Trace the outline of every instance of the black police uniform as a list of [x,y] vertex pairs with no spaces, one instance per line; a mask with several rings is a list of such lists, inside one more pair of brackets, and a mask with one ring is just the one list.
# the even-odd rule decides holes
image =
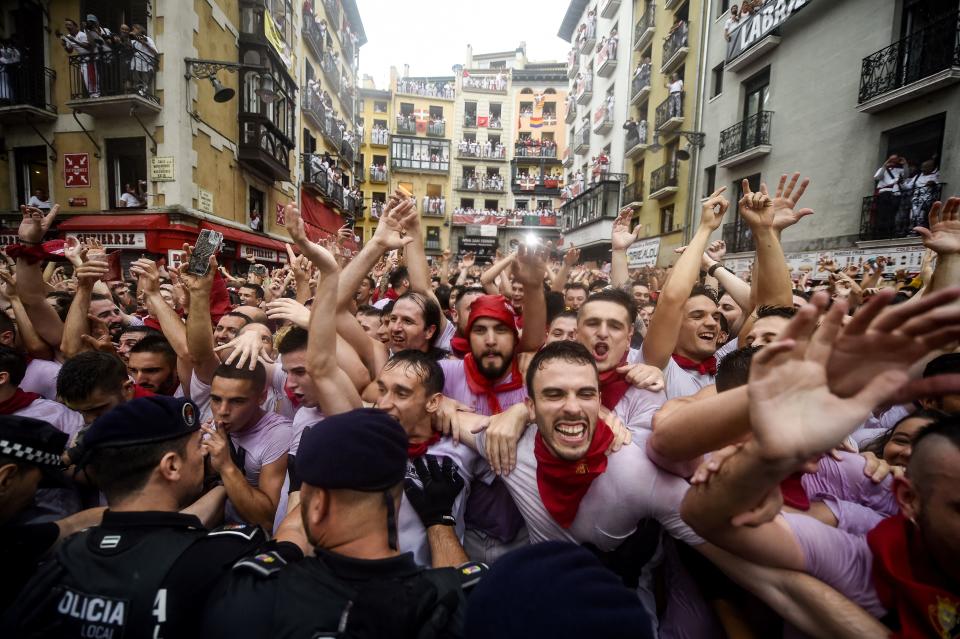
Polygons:
[[229,577],[211,597],[201,634],[206,639],[323,637],[352,638],[452,638],[461,636],[466,605],[464,591],[477,582],[486,568],[481,564],[467,564],[458,569],[426,569],[416,566],[411,552],[381,560],[360,560],[318,549],[315,556],[290,564],[276,552],[254,554],[236,563]]

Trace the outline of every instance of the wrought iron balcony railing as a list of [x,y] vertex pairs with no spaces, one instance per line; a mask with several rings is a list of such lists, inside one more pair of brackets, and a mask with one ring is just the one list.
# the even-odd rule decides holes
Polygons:
[[557,147],[554,145],[546,145],[542,144],[532,145],[525,145],[522,141],[518,141],[515,145],[515,157],[551,158],[557,158]]
[[720,135],[720,143],[718,160],[722,161],[731,157],[762,145],[770,145],[773,111],[761,111],[722,131]]
[[72,55],[69,57],[71,100],[128,96],[139,96],[159,105],[155,89],[155,72],[157,68],[157,60],[154,56],[135,50],[129,55],[120,55],[116,52],[107,51],[96,53]]
[[733,253],[749,252],[755,250],[755,245],[749,225],[744,222],[742,218],[737,217],[735,221],[723,225],[722,233],[728,252]]
[[427,135],[434,137],[443,137],[445,134],[445,121],[430,121],[427,126]]
[[650,192],[655,193],[666,188],[678,186],[678,168],[676,163],[668,163],[652,171],[650,182]]
[[640,50],[649,42],[652,37],[655,27],[655,9],[654,2],[651,1],[646,4],[646,9],[642,17],[638,21],[635,26],[634,33],[634,48]]
[[688,47],[688,25],[685,23],[675,29],[665,41],[663,46],[662,69],[668,68],[674,56],[682,49]]
[[865,197],[862,201],[860,231],[860,240],[880,240],[902,238],[910,236],[918,237],[913,229],[919,226],[929,227],[928,215],[933,202],[939,201],[947,184],[932,182],[914,188],[909,187],[909,178],[899,193],[880,193]]
[[47,112],[51,120],[58,111],[52,97],[52,91],[56,75],[54,70],[27,60],[3,65],[3,75],[7,80],[0,83],[0,107],[11,107],[16,106],[33,107]]
[[413,116],[402,116],[397,116],[396,121],[397,132],[400,134],[405,134],[416,135],[416,122]]
[[668,122],[675,118],[683,118],[683,104],[684,92],[670,94],[661,104],[657,106],[655,114],[655,128],[659,130]]
[[651,85],[651,69],[649,63],[640,68],[639,72],[635,73],[631,81],[631,101],[635,100],[640,93],[644,90],[649,90]]

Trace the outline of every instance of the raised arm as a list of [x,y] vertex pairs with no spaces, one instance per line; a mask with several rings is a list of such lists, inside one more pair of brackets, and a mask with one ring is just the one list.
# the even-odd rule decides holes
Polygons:
[[[406,219],[405,233],[413,239],[404,250],[411,290],[432,299],[440,308],[440,304],[431,286],[430,273],[426,257],[419,215],[413,215]],[[447,324],[447,318],[441,313],[440,318],[440,324],[437,330],[442,334]]]
[[538,350],[542,345],[546,336],[546,304],[543,285],[546,268],[546,250],[542,247],[531,247],[521,244],[518,248],[513,266],[514,277],[524,285],[524,327],[518,347],[518,352],[532,352]]
[[348,376],[337,366],[336,345],[336,304],[339,268],[334,257],[328,250],[308,240],[305,233],[299,209],[292,203],[285,207],[285,217],[288,221],[288,231],[300,250],[320,272],[320,279],[312,305],[307,348],[307,369],[319,393],[319,402],[324,414],[329,415],[345,412],[362,406],[359,394]]
[[511,253],[495,262],[486,270],[481,275],[480,280],[480,284],[484,289],[487,294],[496,295],[501,293],[501,289],[497,283],[497,278],[504,271],[511,266],[516,258],[516,254]]
[[729,294],[745,313],[751,311],[751,297],[750,284],[742,280],[723,265],[722,259],[726,253],[726,246],[724,240],[716,240],[709,245],[702,257],[702,268],[709,273],[712,271],[712,277],[716,280],[720,288]]
[[[16,259],[16,271],[19,288],[20,299],[35,328],[42,339],[52,347],[58,348],[63,338],[63,324],[56,312],[45,300],[45,289],[40,260],[21,256]],[[20,206],[23,217],[18,230],[20,244],[26,248],[39,247],[45,234],[56,217],[60,206],[55,204],[47,214],[34,207]]]
[[[759,192],[753,193],[748,182],[745,178],[742,182],[743,196],[738,204],[739,215],[749,224],[756,247],[756,260],[755,277],[756,293],[755,298],[756,306],[773,306],[788,307],[792,306],[792,280],[779,239],[779,234],[774,227],[775,213],[774,200],[769,197],[766,185],[761,183]],[[797,177],[785,188],[786,174],[781,177],[775,197],[781,207],[792,206],[802,193],[806,182],[801,187],[795,197],[791,198]]]
[[187,343],[186,330],[184,323],[174,309],[166,303],[160,293],[159,269],[154,261],[146,258],[139,258],[130,267],[130,273],[138,279],[137,290],[143,295],[146,307],[150,313],[158,322],[164,335],[180,359],[189,361],[190,355]]
[[631,231],[630,227],[633,211],[632,207],[626,206],[619,211],[618,216],[614,222],[611,233],[611,284],[617,288],[624,286],[629,280],[629,274],[627,250],[636,240],[643,229],[643,225],[639,224]]
[[571,268],[579,262],[580,258],[580,250],[571,245],[563,257],[560,268],[553,278],[551,284],[551,291],[556,292],[563,292],[566,284],[568,280]]
[[[181,269],[180,278],[189,292],[189,310],[186,325],[186,338],[190,358],[196,378],[204,383],[209,384],[220,361],[214,350],[215,345],[210,312],[210,294],[217,266],[216,257],[211,255],[209,259],[209,267],[206,275],[200,276],[188,273],[186,268]],[[184,249],[187,255],[185,263],[188,264],[194,248],[185,244]]]
[[919,227],[913,229],[923,236],[924,245],[937,253],[937,262],[929,289],[925,295],[960,283],[960,197],[950,197],[946,203],[934,202],[929,214],[929,228]]
[[36,330],[20,299],[16,284],[16,279],[14,274],[6,270],[0,270],[0,277],[4,281],[3,293],[9,301],[10,308],[13,312],[21,345],[28,356],[40,359],[52,359],[53,354],[51,346],[44,342]]
[[97,282],[106,277],[109,270],[109,265],[106,261],[98,260],[90,260],[75,269],[75,275],[77,279],[77,289],[73,300],[68,311],[64,326],[63,337],[60,348],[65,357],[69,358],[84,350],[82,336],[91,332],[88,318],[93,288]]
[[668,280],[662,289],[643,344],[644,362],[662,369],[667,365],[676,347],[682,322],[683,308],[698,277],[701,257],[708,244],[710,235],[720,226],[723,217],[729,206],[729,202],[721,196],[727,187],[721,187],[710,196],[703,204],[698,228],[686,250],[679,257]]

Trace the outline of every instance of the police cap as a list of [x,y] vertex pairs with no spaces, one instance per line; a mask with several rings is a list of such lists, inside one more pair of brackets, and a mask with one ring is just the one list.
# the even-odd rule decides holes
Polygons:
[[328,417],[303,432],[297,456],[297,471],[303,483],[326,489],[346,489],[371,492],[386,490],[402,482],[406,474],[408,437],[398,421],[379,409],[362,408]]
[[0,419],[0,457],[9,458],[16,461],[34,465],[46,471],[53,471],[62,468],[61,458],[69,437],[45,421],[23,416],[11,415],[2,415]]
[[120,447],[155,443],[178,438],[199,430],[200,426],[197,409],[194,403],[186,399],[157,395],[148,397],[138,398],[117,406],[95,420],[83,438],[83,448],[85,452],[104,447]]

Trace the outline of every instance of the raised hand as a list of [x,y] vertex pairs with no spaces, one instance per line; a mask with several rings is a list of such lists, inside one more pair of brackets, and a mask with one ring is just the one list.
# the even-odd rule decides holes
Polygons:
[[[209,257],[208,267],[206,275],[201,276],[189,272],[186,266],[182,267],[179,272],[179,278],[185,287],[188,293],[201,292],[209,293],[211,289],[215,274],[217,270],[217,263],[215,254]],[[194,247],[184,243],[183,248],[185,253],[184,266],[189,264],[193,254]]]
[[373,237],[371,241],[378,243],[383,249],[388,250],[400,249],[413,241],[413,237],[405,234],[413,219],[417,217],[417,212],[411,200],[407,199],[399,202],[393,207],[388,206],[380,218]]
[[721,262],[727,251],[726,243],[722,240],[714,240],[707,248],[705,252],[710,259],[716,262]]
[[[299,208],[290,202],[284,209],[285,217],[291,237],[306,257],[324,274],[334,273],[340,269],[336,259],[332,253],[318,244],[312,242],[307,238]],[[380,222],[383,224],[383,217]]]
[[310,311],[307,307],[293,299],[280,297],[266,304],[266,313],[268,318],[272,320],[288,321],[297,326],[307,329],[309,325],[310,315]]
[[64,246],[64,255],[70,263],[74,265],[75,267],[81,264],[85,255],[85,251],[83,246],[75,236],[70,236],[66,238]]
[[917,226],[914,230],[922,236],[924,245],[939,255],[954,254],[960,253],[960,197],[950,197],[946,203],[936,202],[932,205],[929,215],[929,229]]
[[772,201],[773,209],[773,228],[777,231],[781,231],[795,224],[804,217],[815,213],[811,208],[796,209],[797,204],[810,182],[809,178],[804,178],[797,187],[800,174],[795,172],[791,177],[789,184],[787,184],[787,174],[782,175]]
[[460,269],[468,269],[474,266],[476,262],[476,257],[474,252],[469,252],[464,254],[460,261]]
[[564,254],[563,261],[564,265],[568,268],[572,268],[574,266],[579,263],[580,257],[580,250],[571,245],[571,248]]
[[42,243],[44,235],[48,231],[60,208],[58,204],[55,204],[46,215],[40,208],[21,205],[20,209],[23,215],[18,231],[18,235],[21,243],[36,245]]
[[729,201],[721,195],[726,191],[726,187],[722,186],[712,193],[710,197],[702,203],[700,225],[708,230],[713,231],[720,227],[724,215],[727,211],[729,207]]
[[[845,302],[837,302],[824,314],[828,299],[822,291],[802,308],[784,330],[778,341],[763,348],[753,358],[748,385],[750,419],[755,439],[764,458],[791,460],[799,464],[810,457],[827,451],[834,447],[866,419],[874,408],[883,403],[909,380],[906,371],[898,369],[874,369],[871,379],[852,395],[845,398],[834,394],[828,384],[827,369],[846,309]],[[822,316],[822,322],[818,330],[817,323]]]
[[103,280],[107,275],[109,271],[109,265],[107,261],[103,260],[89,260],[82,264],[75,269],[75,277],[77,278],[79,287],[93,288],[97,281]]
[[544,280],[546,269],[546,251],[542,246],[529,247],[524,244],[520,244],[512,265],[514,278],[521,282],[526,286],[541,286]]
[[138,294],[147,295],[158,293],[160,288],[159,273],[156,263],[152,260],[145,258],[140,258],[130,265],[130,272],[132,276],[136,277],[138,282],[137,287]]
[[249,370],[254,370],[258,361],[265,364],[272,363],[272,359],[263,351],[264,345],[261,336],[254,331],[248,331],[242,333],[229,342],[215,348],[215,351],[228,350],[229,354],[224,363],[241,369],[246,365]]
[[643,225],[639,224],[631,231],[630,226],[633,214],[633,210],[629,205],[619,210],[618,216],[613,224],[611,235],[612,250],[627,250],[638,238],[643,229]]
[[743,195],[738,203],[738,211],[741,217],[745,219],[752,229],[772,228],[774,219],[773,203],[768,194],[766,184],[761,183],[759,192],[753,192],[746,178],[742,182]]

